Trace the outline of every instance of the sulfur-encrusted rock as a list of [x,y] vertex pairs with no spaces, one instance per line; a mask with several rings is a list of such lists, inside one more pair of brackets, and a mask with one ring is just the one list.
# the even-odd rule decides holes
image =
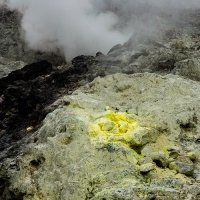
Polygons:
[[149,163],[145,163],[147,164],[142,164],[140,167],[140,172],[145,174],[146,173],[150,172],[151,171],[155,168],[154,165],[155,164]]
[[197,160],[198,156],[196,152],[195,151],[192,151],[188,152],[187,156],[193,161]]
[[[198,187],[199,173],[198,167],[199,163],[198,155],[194,162],[191,157],[185,156],[190,151],[199,152],[198,135],[200,114],[200,83],[184,79],[173,75],[162,76],[147,74],[128,75],[118,74],[96,79],[91,83],[78,89],[71,95],[65,98],[65,103],[48,115],[43,122],[42,126],[32,138],[33,143],[25,149],[15,162],[7,161],[7,165],[1,166],[0,175],[6,173],[10,178],[10,182],[5,184],[2,199],[5,199],[5,195],[14,195],[15,199],[22,196],[24,200],[58,200],[62,199],[75,200],[90,199],[94,200],[111,199],[144,199],[152,194],[157,198],[174,200],[187,198],[189,194],[194,200],[198,194],[190,191],[190,185],[194,186],[194,179]],[[124,84],[126,80],[131,86],[116,92],[117,85],[121,82]],[[176,168],[172,167],[174,162]]]
[[174,147],[170,147],[168,150],[170,159],[171,158],[174,159],[178,157],[181,153],[181,149],[179,147],[175,146],[172,146]]
[[142,146],[148,143],[152,143],[155,142],[158,136],[158,131],[156,129],[150,128],[152,129],[148,128],[144,128],[142,127],[140,128],[139,128],[132,133],[131,141],[129,141],[133,144],[131,145]]
[[169,168],[175,170],[179,173],[184,174],[189,176],[193,174],[194,168],[194,164],[190,159],[189,157],[183,156],[179,156],[175,161],[169,164]]
[[138,160],[138,164],[143,165],[144,164],[153,163],[153,160],[149,157],[142,157],[142,158]]
[[154,144],[152,145],[147,145],[142,149],[141,154],[144,156],[149,157],[155,162],[158,167],[166,167],[168,163],[168,158],[169,160],[168,154],[163,151],[164,150],[159,149],[159,146],[157,149]]

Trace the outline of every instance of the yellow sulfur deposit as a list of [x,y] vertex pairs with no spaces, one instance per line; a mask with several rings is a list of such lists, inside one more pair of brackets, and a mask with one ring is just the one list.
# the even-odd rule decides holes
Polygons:
[[27,132],[31,132],[33,129],[33,127],[31,126],[29,127],[27,127],[26,130]]
[[135,120],[132,116],[126,113],[122,112],[115,112],[111,110],[108,110],[105,115],[105,116],[98,119],[92,124],[90,125],[89,129],[89,133],[91,137],[100,141],[101,142],[118,142],[120,141],[126,143],[128,142],[129,135],[136,129],[139,127],[139,122]]

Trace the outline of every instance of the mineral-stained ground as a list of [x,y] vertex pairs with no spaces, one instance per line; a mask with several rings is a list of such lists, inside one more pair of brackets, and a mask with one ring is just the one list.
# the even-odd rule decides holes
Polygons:
[[[115,45],[106,56],[99,52],[96,56],[79,56],[73,59],[71,63],[66,64],[62,63],[62,57],[57,64],[46,55],[28,51],[23,47],[24,43],[15,35],[10,34],[7,41],[3,40],[1,49],[0,68],[0,190],[0,199],[5,200],[136,200],[178,200],[200,200],[200,57],[200,26],[199,22],[200,10],[184,12],[175,26],[170,27],[159,37],[136,41],[132,39],[123,45]],[[0,21],[7,32],[11,34],[10,23],[16,28],[20,17],[15,13],[4,10],[4,17]],[[11,41],[16,43],[13,48],[18,48],[19,55],[12,54],[12,47],[9,51],[5,49]],[[39,61],[41,57],[48,61]],[[31,64],[34,59],[35,63]]]

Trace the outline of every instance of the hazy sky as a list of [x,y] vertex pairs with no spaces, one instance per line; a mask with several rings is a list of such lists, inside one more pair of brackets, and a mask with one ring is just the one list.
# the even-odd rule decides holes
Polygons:
[[200,0],[0,0],[0,3],[6,3],[12,9],[18,9],[23,15],[22,22],[22,26],[25,32],[25,38],[30,48],[44,50],[53,50],[57,48],[62,49],[67,59],[71,58],[77,55],[84,54],[94,54],[98,51],[107,52],[110,48],[116,44],[126,42],[132,34],[142,30],[148,33],[155,29],[157,22],[157,17],[160,13],[173,15],[175,16],[178,11],[190,8],[195,8],[200,7]]

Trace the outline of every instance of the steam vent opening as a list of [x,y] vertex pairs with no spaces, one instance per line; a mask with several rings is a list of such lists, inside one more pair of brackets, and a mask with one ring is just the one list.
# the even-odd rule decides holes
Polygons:
[[23,1],[19,0],[0,0],[0,188],[0,200],[111,200],[122,199],[147,200],[151,199],[162,200],[200,200],[200,193],[200,63],[200,1],[196,0],[122,0],[62,0],[58,1],[36,0]]

